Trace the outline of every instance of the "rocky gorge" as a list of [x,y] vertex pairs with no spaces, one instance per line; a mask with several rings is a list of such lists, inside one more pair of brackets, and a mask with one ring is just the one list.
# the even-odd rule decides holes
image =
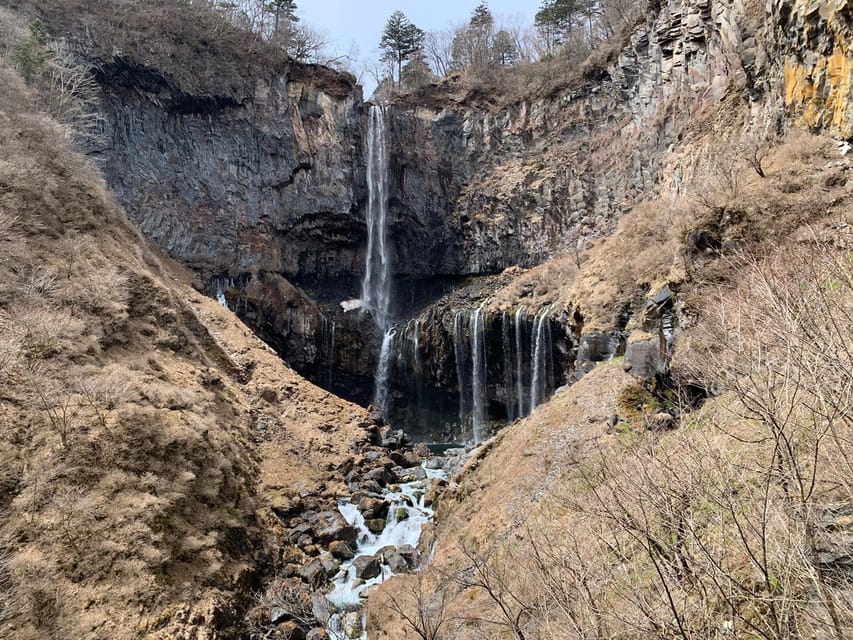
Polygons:
[[[480,301],[475,292],[468,301],[457,293],[452,308],[438,299],[473,279],[495,277],[509,267],[528,268],[558,256],[575,253],[614,230],[621,216],[641,200],[656,195],[678,196],[697,174],[708,171],[699,152],[716,124],[701,119],[722,106],[757,143],[784,129],[785,113],[844,138],[850,136],[849,83],[844,83],[850,8],[845,3],[773,2],[671,0],[655,4],[631,32],[587,63],[580,75],[550,85],[547,91],[505,102],[478,94],[453,77],[387,104],[389,247],[393,276],[392,316],[408,328],[397,332],[396,341],[416,342],[418,353],[399,365],[417,373],[409,386],[400,374],[391,381],[400,415],[418,413],[415,387],[435,410],[422,437],[430,439],[462,431],[455,399],[466,383],[454,373],[463,365],[449,346],[455,314],[471,314]],[[277,76],[252,71],[237,90],[196,92],[145,61],[116,56],[93,59],[101,87],[105,144],[90,151],[103,166],[109,184],[142,232],[196,272],[208,293],[218,294],[294,367],[315,382],[364,405],[370,401],[383,338],[359,312],[345,312],[340,304],[359,299],[367,244],[367,106],[352,78],[322,68],[294,64]],[[549,324],[565,338],[552,353],[558,380],[565,381],[592,361],[624,352],[629,339],[624,327],[644,310],[646,300],[625,300],[609,319],[592,322],[582,300],[548,310]],[[483,322],[488,349],[487,404],[509,405],[502,349],[504,316],[486,313]],[[500,311],[513,316],[523,305],[531,323],[549,304],[534,309],[522,296]],[[419,372],[415,360],[430,362],[431,371]],[[606,346],[599,337],[607,335],[619,344]]]
[[[780,588],[774,569],[726,584],[746,592],[766,590],[754,612],[712,602],[712,611],[692,629],[665,606],[642,608],[664,589],[719,585],[715,551],[695,559],[735,529],[726,519],[741,515],[729,495],[752,491],[739,449],[731,469],[705,468],[731,453],[717,442],[728,429],[742,445],[741,430],[773,422],[765,414],[725,423],[721,392],[752,345],[708,318],[739,319],[732,305],[744,298],[757,310],[737,326],[756,325],[782,345],[772,328],[848,309],[849,273],[821,272],[823,252],[794,268],[786,303],[804,291],[812,296],[781,320],[762,304],[777,291],[756,271],[763,258],[801,259],[807,242],[850,254],[851,4],[846,0],[654,0],[638,22],[572,71],[536,66],[530,86],[504,91],[454,75],[388,102],[366,103],[354,78],[318,65],[303,65],[250,48],[227,28],[219,39],[190,39],[184,10],[146,3],[154,30],[165,34],[156,48],[121,14],[112,33],[87,2],[34,2],[50,33],[66,38],[97,82],[98,132],[80,143],[97,171],[84,164],[48,119],[7,113],[1,102],[0,242],[10,302],[0,301],[0,415],[16,426],[1,438],[0,502],[17,520],[0,520],[0,631],[13,627],[21,637],[286,638],[416,635],[406,606],[432,613],[436,593],[458,639],[496,630],[521,637],[520,620],[540,635],[557,638],[569,626],[532,612],[548,589],[582,573],[601,571],[558,605],[601,637],[705,637],[759,624]],[[845,585],[849,497],[828,490],[819,507],[807,503],[790,521],[818,524],[787,539],[810,540],[779,567],[807,557],[807,589]],[[830,427],[848,422],[849,337],[830,333],[822,345],[799,353],[832,352],[839,366],[818,360],[807,376],[840,384],[806,407],[839,400]],[[503,579],[520,610],[490,617],[488,579]],[[759,481],[780,477],[785,508],[793,503],[783,465],[773,463]],[[545,576],[527,603],[524,580]],[[755,565],[752,540],[746,542],[745,576]],[[651,586],[630,620],[635,590]],[[815,345],[828,334],[806,326]]]

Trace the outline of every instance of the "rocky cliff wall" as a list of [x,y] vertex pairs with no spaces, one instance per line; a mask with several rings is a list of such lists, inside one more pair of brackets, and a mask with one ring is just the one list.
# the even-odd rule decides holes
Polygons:
[[849,140],[853,137],[853,51],[850,44],[853,37],[853,4],[847,0],[797,0],[793,2],[774,0],[772,10],[776,28],[775,38],[780,49],[777,66],[781,66],[784,79],[784,103],[789,112],[800,125]]
[[[620,217],[641,200],[684,191],[691,178],[705,170],[707,140],[716,137],[769,136],[793,120],[841,137],[850,137],[850,4],[845,1],[672,0],[657,2],[631,33],[557,90],[506,104],[495,96],[473,95],[459,79],[450,79],[430,93],[397,97],[389,107],[391,254],[397,314],[402,318],[424,316],[422,307],[468,276],[495,274],[512,265],[533,266],[611,233]],[[324,68],[293,65],[289,70],[244,78],[244,92],[186,89],[158,68],[117,57],[98,61],[107,143],[96,150],[111,186],[143,232],[204,277],[235,276],[228,297],[234,307],[290,362],[313,380],[339,379],[369,402],[379,340],[364,318],[341,312],[338,302],[358,296],[366,243],[365,110],[359,89],[349,79]],[[453,372],[445,335],[441,344],[420,344],[422,356],[444,358],[437,368]],[[436,388],[451,397],[457,390],[445,379]],[[521,298],[503,305],[510,310],[526,302]],[[568,323],[565,334],[578,334],[578,327]]]
[[162,72],[117,57],[97,67],[102,93],[105,144],[94,152],[103,164],[107,181],[142,232],[184,263],[205,274],[239,274],[261,270],[272,271],[291,279],[336,277],[360,272],[365,232],[359,203],[365,198],[361,91],[348,77],[323,68],[293,65],[284,76],[259,76],[253,80],[253,92],[242,99],[213,95],[194,95],[183,92]]
[[[620,216],[640,199],[652,197],[660,190],[672,145],[682,142],[698,117],[724,102],[762,104],[768,91],[763,15],[743,1],[715,2],[708,0],[670,0],[635,29],[622,49],[612,51],[611,62],[589,71],[567,90],[500,108],[469,98],[461,88],[455,93],[452,83],[443,85],[444,99],[418,105],[418,97],[402,97],[393,107],[395,181],[393,195],[397,213],[398,238],[407,257],[400,269],[417,273],[493,273],[514,264],[531,265],[576,246],[577,240],[609,234]],[[761,127],[775,129],[781,114],[762,113]],[[434,239],[430,251],[414,251],[423,241],[423,229]]]

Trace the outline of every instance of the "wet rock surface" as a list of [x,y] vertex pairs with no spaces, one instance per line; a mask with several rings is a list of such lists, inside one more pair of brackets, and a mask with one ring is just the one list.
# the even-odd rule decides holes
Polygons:
[[[334,628],[336,633],[353,633],[359,638],[361,621],[360,604],[375,584],[392,574],[410,572],[418,567],[425,551],[418,547],[421,527],[428,521],[425,494],[433,501],[448,483],[440,478],[426,478],[427,474],[436,475],[442,466],[425,458],[432,454],[424,447],[412,449],[405,434],[389,439],[388,434],[395,431],[378,416],[362,424],[363,438],[354,443],[354,456],[333,473],[346,475],[345,495],[332,495],[305,489],[291,495],[278,497],[271,511],[279,522],[281,547],[271,550],[270,569],[276,576],[268,585],[259,610],[251,614],[258,632],[252,638],[330,638],[328,629]],[[457,451],[440,460],[443,464],[455,459]],[[424,469],[424,462],[429,462],[430,471]]]

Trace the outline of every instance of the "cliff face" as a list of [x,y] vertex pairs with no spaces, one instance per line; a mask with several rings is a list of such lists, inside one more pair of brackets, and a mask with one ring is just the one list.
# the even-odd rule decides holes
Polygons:
[[799,123],[813,129],[826,131],[835,136],[849,140],[853,135],[853,52],[849,46],[853,35],[853,5],[847,0],[798,0],[792,3],[775,0],[772,9],[776,22],[776,36],[780,46],[784,78],[784,100],[786,107]]
[[363,233],[358,201],[364,198],[361,91],[347,77],[322,68],[292,65],[284,76],[256,77],[252,93],[239,101],[231,97],[186,94],[159,71],[116,58],[99,67],[98,78],[102,88],[106,146],[96,149],[109,184],[142,232],[192,268],[209,275],[234,274],[263,270],[280,273],[289,278],[326,278],[357,272]]
[[[762,77],[767,63],[762,51],[761,16],[750,17],[741,2],[721,3],[701,0],[668,2],[635,29],[623,47],[609,52],[610,61],[587,69],[584,77],[568,88],[543,97],[523,100],[502,109],[473,100],[451,82],[440,88],[446,98],[425,106],[405,97],[394,108],[396,176],[394,195],[402,222],[397,237],[407,247],[423,228],[435,231],[435,250],[416,253],[402,263],[414,272],[491,273],[514,264],[530,265],[576,246],[577,240],[611,233],[618,218],[636,202],[659,193],[670,147],[681,140],[699,115],[724,101],[760,104],[768,89]],[[765,113],[759,127],[775,130],[780,113]]]
[[[694,177],[708,171],[717,139],[764,141],[794,122],[842,137],[850,137],[850,6],[849,2],[670,0],[653,4],[643,20],[575,75],[532,97],[510,101],[476,92],[455,77],[425,92],[399,97],[388,107],[390,244],[398,317],[433,317],[445,307],[427,305],[465,277],[493,275],[513,265],[534,266],[612,233],[623,215],[644,199],[683,194]],[[366,242],[365,110],[359,89],[346,77],[322,68],[295,65],[243,77],[243,90],[218,93],[209,82],[189,88],[158,67],[102,54],[97,66],[103,93],[106,145],[98,149],[109,183],[142,231],[203,277],[230,276],[219,283],[230,304],[291,364],[320,383],[369,402],[380,340],[364,317],[342,313],[338,302],[358,297]],[[618,320],[584,328],[571,307],[554,311],[582,353],[616,354],[632,301],[626,298],[610,315]],[[422,356],[446,374],[457,369],[446,336],[418,344]],[[532,307],[524,292],[501,307],[509,313],[523,303],[533,318],[545,308]],[[459,384],[438,375],[433,390],[452,398]],[[560,366],[571,370],[578,353],[555,354]],[[501,322],[491,321],[489,332],[500,332]],[[473,311],[463,305],[452,313]],[[399,397],[413,395],[398,387]],[[500,390],[490,400],[501,403]]]

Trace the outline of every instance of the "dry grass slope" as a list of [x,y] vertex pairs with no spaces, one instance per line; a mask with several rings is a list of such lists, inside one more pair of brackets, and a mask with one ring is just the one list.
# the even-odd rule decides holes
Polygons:
[[230,637],[239,634],[240,613],[251,598],[263,555],[274,556],[277,543],[265,534],[270,504],[307,486],[335,490],[333,469],[349,455],[362,412],[306,383],[288,369],[229,312],[192,290],[187,274],[146,247],[107,192],[99,174],[70,149],[66,129],[34,111],[41,102],[12,70],[0,63],[0,470],[0,636],[19,639],[54,638]]
[[[458,488],[442,498],[437,550],[433,566],[418,578],[397,578],[370,603],[370,637],[477,638],[758,638],[778,640],[808,637],[842,639],[853,634],[853,592],[848,561],[853,523],[853,490],[846,471],[853,453],[853,344],[849,328],[853,319],[853,227],[849,160],[841,158],[828,140],[795,131],[762,158],[762,178],[743,154],[709,147],[707,157],[720,159],[707,162],[683,200],[646,202],[623,218],[616,233],[575,254],[521,273],[492,298],[496,308],[537,301],[567,313],[582,312],[586,330],[613,328],[626,307],[642,312],[648,293],[666,285],[679,293],[683,326],[673,364],[676,381],[713,390],[713,395],[699,410],[679,403],[678,394],[654,396],[623,372],[620,363],[604,364],[500,435],[489,452],[457,477]],[[677,430],[655,431],[654,415],[664,409],[679,415]]]

